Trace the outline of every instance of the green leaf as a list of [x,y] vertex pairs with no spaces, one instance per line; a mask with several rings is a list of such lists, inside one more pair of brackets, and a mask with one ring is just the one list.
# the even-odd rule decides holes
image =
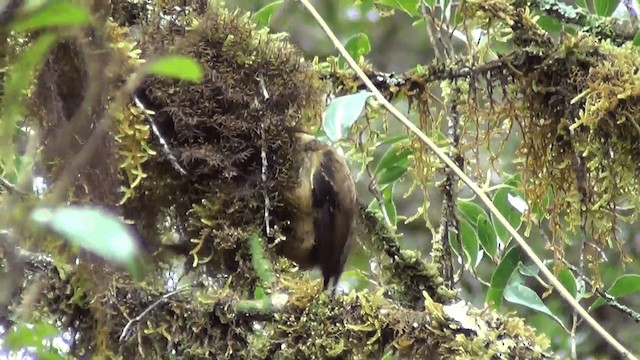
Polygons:
[[520,274],[521,274],[528,277],[538,277],[539,271],[540,270],[535,264],[531,263],[532,264],[527,264],[521,263],[518,268]]
[[33,326],[25,324],[15,324],[6,335],[4,344],[8,349],[16,351],[28,347],[32,347],[41,348],[43,340],[47,338],[53,338],[59,335],[60,332],[54,325],[42,322],[33,325]]
[[506,254],[502,259],[502,260],[493,273],[490,285],[487,294],[486,303],[496,309],[500,307],[502,303],[503,294],[506,286],[513,272],[519,266],[517,265],[525,259],[524,254],[519,247],[512,247]]
[[633,46],[640,46],[640,31],[638,31],[634,37],[633,42],[632,41]]
[[390,136],[386,137],[377,143],[376,142],[376,146],[385,145],[390,145],[403,141],[408,140],[408,136],[406,135],[392,135],[394,136]]
[[73,5],[69,1],[59,0],[51,0],[46,2],[43,6],[22,15],[10,25],[11,29],[18,32],[27,32],[49,27],[72,26],[86,25],[91,22],[91,17],[86,9]]
[[479,245],[478,236],[476,232],[470,222],[465,219],[460,219],[459,223],[460,227],[460,236],[461,244],[465,253],[467,257],[467,262],[470,268],[475,268],[477,264],[478,255],[479,249]]
[[578,293],[576,280],[573,274],[567,267],[563,267],[559,273],[557,277],[560,282],[569,292],[573,297],[573,298],[577,298]]
[[66,360],[67,358],[56,352],[58,351],[54,349],[46,350],[47,349],[43,350],[37,351],[37,359],[40,360]]
[[386,352],[381,359],[382,360],[394,360],[394,354],[393,350],[390,350]]
[[420,16],[419,7],[420,0],[377,0],[376,3],[382,5],[387,6],[391,8],[403,11],[412,16]]
[[394,226],[397,225],[397,209],[394,200],[393,191],[394,193],[394,184],[385,188],[382,193],[384,200],[385,209],[390,221]]
[[117,218],[106,211],[98,208],[75,206],[67,207],[45,208],[36,208],[31,213],[31,219],[38,224],[50,229],[72,244],[94,253],[113,263],[125,265],[133,275],[139,275],[141,270],[139,262],[140,248],[138,242],[129,229]]
[[256,287],[254,291],[254,299],[259,300],[261,300],[265,298],[266,296],[265,290],[260,286],[256,286]]
[[483,208],[472,201],[463,200],[459,200],[456,204],[459,211],[465,218],[473,224],[477,226],[478,219],[482,216],[489,217]]
[[497,236],[493,224],[491,224],[487,215],[480,215],[477,220],[477,226],[478,238],[482,247],[489,256],[494,260],[497,252]]
[[357,33],[348,39],[345,44],[345,48],[352,57],[356,59],[367,54],[371,51],[371,46],[368,37],[365,33]]
[[576,0],[576,5],[577,5],[581,8],[587,10],[588,8],[586,2],[586,0]]
[[[394,198],[393,193],[394,189],[394,185],[392,185],[384,188],[382,192],[384,202],[385,210],[390,221],[394,226],[397,225],[397,210],[395,204],[393,200]],[[369,207],[370,210],[380,210],[380,204],[378,200],[374,198],[370,204]]]
[[398,143],[394,143],[383,155],[378,162],[374,171],[378,186],[383,186],[390,183],[393,183],[405,174],[409,168],[410,162],[409,157],[413,151],[405,146],[404,145],[404,139],[399,138]]
[[377,182],[378,186],[382,187],[383,186],[394,182],[403,176],[407,171],[407,167],[403,165],[398,166],[392,166],[384,170],[380,174],[377,178]]
[[[511,198],[521,198],[520,194],[516,187],[518,180],[518,175],[516,175],[504,182],[505,187],[499,188],[494,195],[493,199],[493,203],[500,212],[514,229],[518,230],[522,223],[522,213],[513,206]],[[492,213],[492,221],[495,227],[496,233],[502,243],[506,246],[511,241],[512,236],[502,224],[498,222],[494,215]]]
[[513,282],[507,286],[504,292],[504,299],[511,303],[521,305],[538,312],[547,315],[557,322],[562,325],[562,321],[554,314],[549,309],[535,291],[518,282]]
[[13,148],[14,134],[18,122],[22,117],[24,110],[22,95],[26,92],[33,79],[34,74],[41,66],[44,63],[46,56],[56,43],[58,38],[54,33],[45,33],[35,39],[29,47],[20,54],[15,62],[6,73],[4,87],[4,95],[0,109],[0,148],[0,164],[5,165],[3,170],[9,173],[15,173],[15,169]]
[[359,117],[365,106],[367,99],[374,94],[370,92],[359,92],[361,93],[338,97],[332,100],[327,109],[323,115],[323,128],[327,136],[331,141],[336,142],[346,137],[347,134],[352,125]]
[[541,28],[548,32],[558,32],[562,30],[563,26],[561,22],[556,18],[551,16],[545,15],[540,15],[538,20],[537,23]]
[[155,75],[168,77],[198,83],[202,81],[203,77],[203,72],[202,68],[198,62],[191,58],[179,55],[172,55],[159,58],[148,64],[147,69],[148,72]]
[[269,26],[271,18],[274,12],[283,2],[283,0],[278,0],[268,4],[253,14],[252,17],[253,22],[260,26]]
[[595,11],[597,15],[605,17],[610,17],[614,13],[620,2],[620,0],[594,0],[595,7]]
[[[616,279],[611,287],[607,291],[608,294],[616,298],[635,293],[640,292],[640,275],[636,274],[628,274],[620,276]],[[590,309],[594,309],[604,304],[605,302],[603,299],[599,298],[591,305]]]

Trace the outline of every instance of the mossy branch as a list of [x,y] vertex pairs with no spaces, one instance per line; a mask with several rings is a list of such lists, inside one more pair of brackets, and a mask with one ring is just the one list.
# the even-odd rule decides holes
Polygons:
[[263,285],[269,288],[271,287],[276,278],[270,262],[265,255],[264,248],[264,243],[260,235],[254,233],[248,238],[249,250],[251,254],[251,262],[258,278],[259,278]]

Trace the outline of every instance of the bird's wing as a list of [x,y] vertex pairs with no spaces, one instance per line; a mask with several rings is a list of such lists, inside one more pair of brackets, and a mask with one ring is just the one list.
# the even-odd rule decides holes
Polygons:
[[314,213],[315,252],[320,264],[324,279],[325,289],[329,284],[330,280],[334,279],[334,283],[337,283],[346,259],[343,255],[347,249],[353,217],[354,201],[354,194],[353,185],[347,166],[333,149],[327,149],[322,152],[319,166],[313,174],[312,183],[312,197]]

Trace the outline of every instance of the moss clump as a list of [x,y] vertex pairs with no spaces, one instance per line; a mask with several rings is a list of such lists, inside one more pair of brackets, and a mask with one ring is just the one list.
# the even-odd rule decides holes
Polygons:
[[[249,15],[214,7],[200,16],[186,9],[175,13],[169,22],[153,19],[141,25],[141,47],[144,57],[150,59],[165,54],[178,54],[192,57],[202,65],[204,72],[204,83],[195,84],[149,76],[136,95],[148,109],[155,111],[154,122],[168,146],[165,151],[157,137],[152,136],[151,142],[157,155],[144,162],[143,170],[146,175],[125,205],[128,217],[134,219],[149,242],[163,237],[160,229],[169,217],[174,224],[163,228],[180,234],[180,242],[194,258],[194,264],[207,263],[216,269],[237,270],[238,260],[247,258],[245,244],[250,232],[264,229],[264,197],[268,197],[271,207],[272,226],[287,218],[281,191],[295,183],[297,163],[293,130],[317,125],[322,111],[324,89],[317,74],[304,62],[299,52],[280,35],[269,34],[267,29],[256,29]],[[185,170],[186,175],[177,171],[175,164]],[[176,158],[178,164],[172,163],[169,152]],[[155,204],[153,208],[145,208],[150,203]]]

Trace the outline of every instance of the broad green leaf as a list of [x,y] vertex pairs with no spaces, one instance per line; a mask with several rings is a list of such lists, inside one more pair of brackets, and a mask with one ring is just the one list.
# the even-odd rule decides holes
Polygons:
[[148,64],[147,69],[148,72],[155,75],[163,76],[197,83],[202,81],[203,77],[203,72],[202,68],[198,62],[188,57],[177,55],[172,55],[166,56],[157,59]]
[[371,51],[371,46],[368,38],[365,33],[357,33],[348,39],[345,44],[345,48],[352,57],[356,59],[367,54]]
[[562,30],[563,26],[557,18],[551,16],[545,15],[540,15],[539,20],[538,18],[537,24],[543,29],[548,32],[557,32]]
[[473,201],[459,200],[456,204],[459,211],[464,217],[474,225],[477,225],[477,221],[481,216],[488,217],[488,216],[484,209]]
[[58,38],[54,33],[44,33],[34,40],[32,44],[24,51],[20,54],[16,60],[10,67],[5,76],[4,89],[4,95],[0,109],[0,148],[0,164],[4,165],[3,171],[11,174],[15,173],[15,167],[13,155],[13,147],[14,135],[18,122],[22,117],[24,110],[22,98],[22,94],[26,91],[33,80],[34,75],[44,62],[48,53],[55,44]]
[[581,8],[587,10],[588,8],[586,2],[586,0],[576,0],[576,5],[577,5]]
[[478,238],[482,247],[489,256],[494,260],[497,252],[497,236],[493,224],[491,224],[487,215],[480,215],[477,220],[477,226]]
[[51,0],[46,2],[43,6],[31,12],[28,12],[22,15],[10,25],[11,29],[18,32],[27,32],[48,27],[72,26],[85,25],[91,22],[91,17],[86,9],[73,5],[69,1],[59,0]]
[[527,264],[521,263],[518,267],[519,273],[525,276],[530,277],[538,277],[539,271],[540,270],[535,264],[531,263],[532,264]]
[[283,2],[283,0],[278,0],[268,4],[256,12],[252,15],[252,19],[257,25],[262,26],[269,26],[271,18],[274,12]]
[[389,168],[396,166],[404,167],[406,170],[409,166],[410,162],[409,157],[412,152],[412,150],[400,145],[394,144],[385,152],[378,162],[374,171],[374,174],[377,175],[385,171]]
[[373,94],[369,92],[360,92],[360,93],[338,97],[332,100],[327,109],[323,115],[323,128],[327,136],[331,141],[336,142],[346,137],[348,132],[352,125],[359,117],[363,110],[367,100]]
[[34,347],[38,348],[42,347],[43,340],[48,338],[50,339],[59,335],[60,332],[54,325],[43,322],[31,325],[22,323],[14,325],[6,335],[4,345],[7,349],[14,350],[19,350],[28,347]]
[[390,145],[403,141],[408,140],[408,136],[406,135],[392,135],[394,136],[389,136],[376,143],[376,146],[385,145]]
[[463,249],[467,258],[467,262],[470,268],[475,268],[477,264],[478,255],[479,249],[479,245],[478,236],[476,232],[470,222],[465,219],[461,218],[459,221],[460,229],[460,238]]
[[31,219],[43,227],[47,228],[60,235],[70,243],[96,254],[111,262],[126,266],[133,275],[139,275],[141,268],[138,263],[141,250],[137,240],[126,225],[116,217],[106,211],[99,208],[76,206],[45,208],[36,208],[31,213]]
[[[504,216],[514,229],[518,230],[522,223],[522,213],[513,206],[513,201],[509,198],[518,197],[522,198],[515,186],[518,184],[518,175],[515,175],[503,183],[508,186],[499,188],[494,195],[493,199],[493,203],[503,216]],[[496,233],[502,243],[507,246],[512,237],[511,235],[507,230],[492,214],[492,221],[495,227]]]
[[420,0],[377,0],[376,3],[382,5],[383,5],[399,10],[403,11],[412,16],[420,16],[419,7]]
[[633,42],[632,41],[633,46],[640,46],[640,31],[638,31],[634,37]]
[[507,286],[504,292],[504,299],[509,302],[515,304],[522,305],[528,308],[547,315],[560,324],[562,324],[561,320],[556,315],[552,313],[535,291],[518,282],[513,282]]
[[620,0],[594,0],[595,10],[596,14],[600,16],[606,17],[610,17],[614,13],[620,2]]
[[[628,274],[620,276],[616,279],[611,287],[607,291],[608,294],[616,298],[635,293],[640,292],[640,275],[636,274]],[[604,300],[599,298],[591,305],[590,309],[594,309],[604,304],[605,302]]]
[[561,283],[569,292],[575,299],[578,293],[577,288],[576,280],[573,274],[567,267],[563,267],[559,273],[557,277]]
[[403,165],[397,166],[392,166],[384,170],[380,174],[377,178],[377,182],[378,186],[382,187],[383,186],[394,182],[403,176],[407,171],[407,167]]
[[516,246],[510,249],[502,259],[500,263],[495,270],[492,276],[491,282],[487,294],[486,303],[496,309],[500,307],[502,303],[503,294],[510,277],[518,266],[518,264],[524,260],[524,254],[519,247]]

